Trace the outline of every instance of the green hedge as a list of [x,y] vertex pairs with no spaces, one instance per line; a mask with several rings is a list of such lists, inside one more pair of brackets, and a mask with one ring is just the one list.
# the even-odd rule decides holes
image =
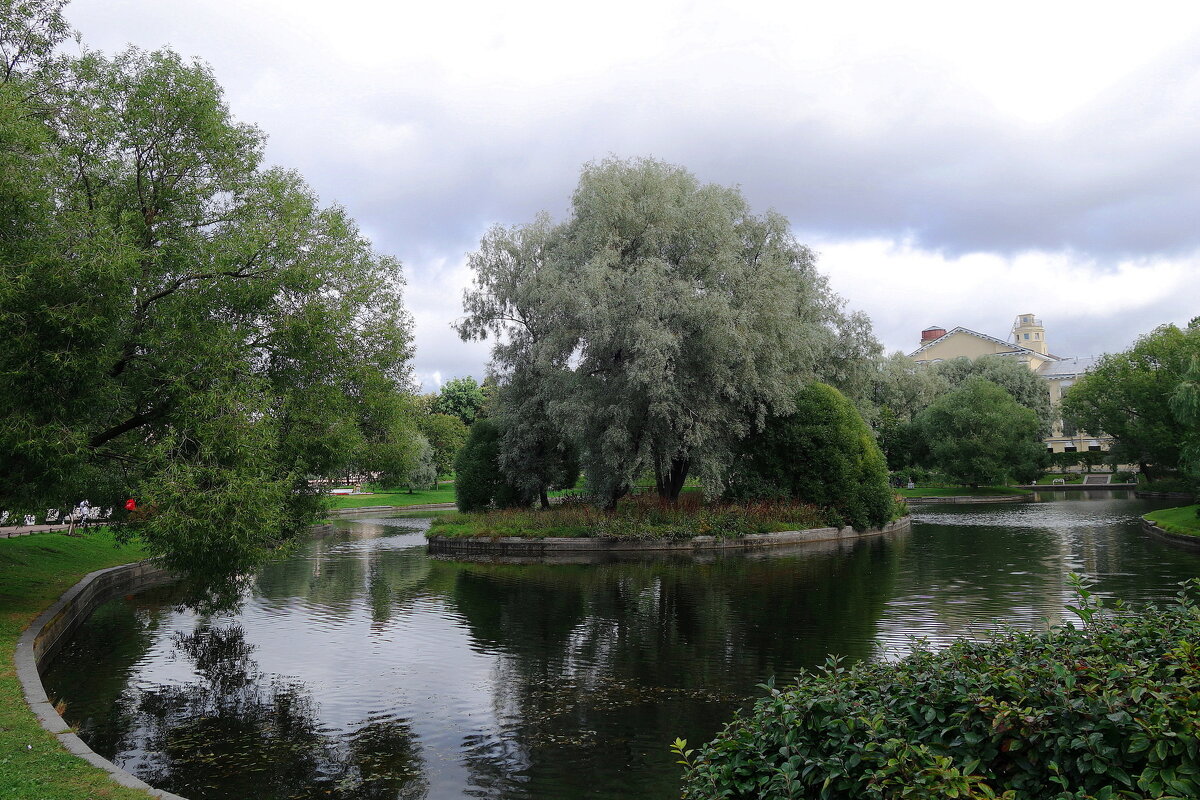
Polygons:
[[846,668],[835,660],[783,691],[771,688],[747,715],[735,718],[715,740],[693,752],[680,740],[675,747],[685,765],[684,798],[912,798],[1003,798],[1013,800],[1200,797],[1200,610],[1193,598],[1200,583],[1194,581],[1175,605],[1165,609],[1099,611],[1096,601],[1080,586],[1082,625],[1035,633],[1006,631],[981,642],[959,642],[937,653],[923,648],[898,663],[862,662]]

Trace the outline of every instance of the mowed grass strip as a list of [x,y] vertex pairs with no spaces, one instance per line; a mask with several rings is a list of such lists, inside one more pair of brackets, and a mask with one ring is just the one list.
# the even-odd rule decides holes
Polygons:
[[962,496],[999,496],[1028,494],[1029,490],[1013,487],[929,487],[925,488],[905,489],[894,490],[901,496],[907,498]]
[[118,786],[105,773],[63,750],[55,736],[44,730],[26,704],[15,671],[14,655],[17,639],[34,618],[88,572],[140,560],[146,555],[139,545],[117,546],[110,531],[102,528],[75,538],[52,532],[0,540],[0,798],[7,800],[147,800],[147,793]]
[[344,509],[375,506],[407,507],[406,506],[455,502],[455,492],[453,483],[447,483],[439,486],[437,490],[417,490],[410,494],[407,489],[401,489],[365,495],[331,495],[331,507],[335,509]]
[[1200,507],[1200,503],[1187,506],[1158,510],[1144,515],[1159,527],[1169,532],[1200,537],[1200,518],[1196,515]]

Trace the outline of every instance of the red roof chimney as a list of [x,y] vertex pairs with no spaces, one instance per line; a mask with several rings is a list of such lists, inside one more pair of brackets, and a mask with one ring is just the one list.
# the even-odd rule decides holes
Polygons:
[[920,345],[923,346],[947,334],[944,328],[936,326],[932,326],[921,331],[921,336]]

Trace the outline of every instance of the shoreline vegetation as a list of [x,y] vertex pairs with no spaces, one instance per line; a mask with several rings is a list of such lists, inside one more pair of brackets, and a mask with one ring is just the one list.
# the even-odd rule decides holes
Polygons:
[[1149,520],[1162,529],[1170,533],[1192,536],[1200,539],[1200,503],[1186,506],[1158,510],[1145,514],[1144,518]]
[[26,703],[16,675],[14,657],[16,643],[23,630],[47,607],[85,575],[93,571],[142,560],[148,555],[140,543],[118,545],[110,528],[98,528],[77,537],[48,532],[0,541],[0,753],[0,787],[4,787],[6,800],[74,800],[85,796],[112,800],[147,800],[146,792],[116,785],[108,774],[65,750],[54,736],[42,728]]
[[1194,720],[1200,703],[1200,668],[1193,644],[1200,635],[1195,579],[1171,607],[1133,610],[1119,605],[1108,609],[1073,576],[1081,626],[1066,625],[1041,632],[1000,631],[981,641],[960,640],[938,652],[924,645],[898,663],[870,660],[847,666],[835,658],[783,689],[773,688],[748,711],[737,715],[714,740],[693,750],[679,739],[672,746],[684,766],[683,797],[808,797],[937,799],[948,797],[1029,799],[1038,798],[1197,797],[1200,791]]
[[[845,526],[846,522],[834,512],[808,504],[774,501],[757,501],[734,503],[704,503],[699,493],[681,495],[680,502],[674,505],[651,495],[639,495],[621,502],[615,510],[603,510],[576,497],[547,509],[512,509],[450,514],[435,519],[428,530],[428,536],[487,538],[601,538],[633,541],[663,539],[681,540],[702,536],[736,538],[746,535]],[[890,520],[897,519],[905,514],[904,504],[897,502]]]

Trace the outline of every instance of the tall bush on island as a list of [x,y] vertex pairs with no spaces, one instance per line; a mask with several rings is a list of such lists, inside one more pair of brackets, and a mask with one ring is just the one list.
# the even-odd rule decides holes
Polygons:
[[1041,425],[1036,412],[1016,402],[1007,391],[981,376],[971,376],[957,389],[941,397],[918,415],[914,423],[928,452],[927,461],[954,482],[972,487],[1003,484],[1012,479],[1027,483],[1034,480],[1047,462],[1046,448],[1040,437]]
[[510,508],[529,504],[522,503],[519,491],[504,476],[499,467],[500,430],[490,418],[480,418],[472,424],[468,438],[455,459],[455,493],[458,510],[464,513],[483,511],[489,508]]
[[888,482],[887,464],[873,434],[853,404],[835,388],[821,383],[812,383],[796,394],[791,413],[770,418],[762,431],[753,433],[741,442],[737,472],[725,496],[731,499],[788,499],[828,509],[837,517],[830,521],[839,525],[848,524],[859,530],[884,524],[892,517],[895,503]]

